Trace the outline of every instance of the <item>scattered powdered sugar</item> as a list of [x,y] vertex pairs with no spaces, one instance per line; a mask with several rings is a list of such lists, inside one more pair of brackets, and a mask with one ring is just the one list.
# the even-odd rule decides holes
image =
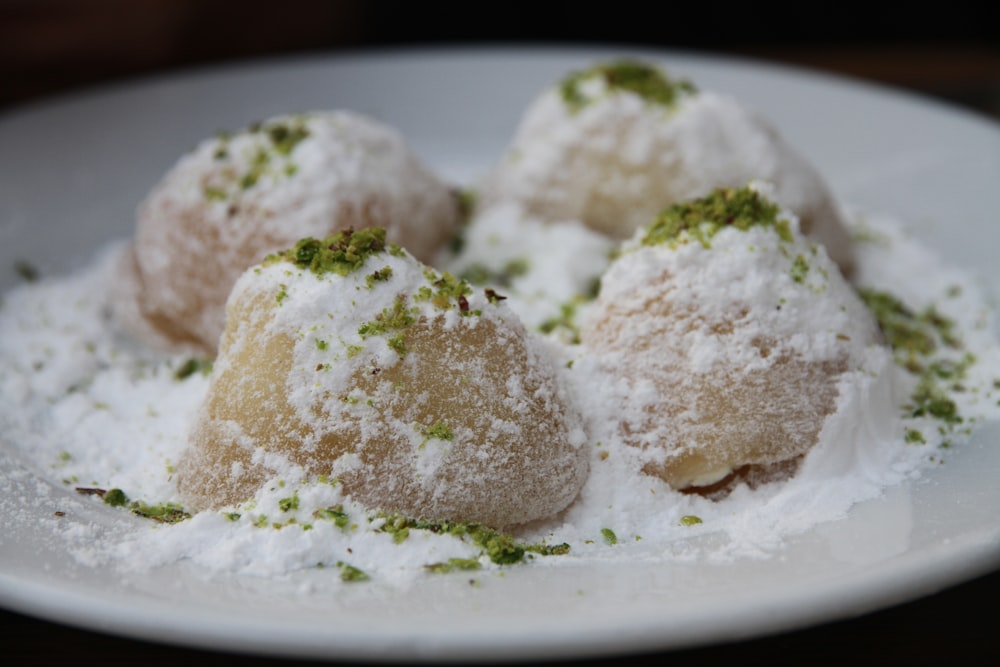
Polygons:
[[[951,323],[947,331],[953,343],[935,351],[939,370],[960,367],[961,391],[946,383],[940,387],[963,420],[912,409],[922,377],[888,361],[886,348],[862,345],[852,352],[852,369],[841,381],[835,411],[824,421],[819,440],[791,479],[750,488],[742,484],[721,500],[676,492],[657,477],[642,474],[640,450],[624,445],[618,426],[624,395],[642,391],[603,371],[599,357],[572,341],[592,305],[592,284],[609,264],[610,245],[577,224],[542,225],[510,205],[478,217],[462,253],[441,266],[464,272],[474,267],[502,280],[509,307],[542,333],[531,333],[532,348],[555,363],[568,395],[583,416],[574,437],[588,453],[590,473],[577,499],[555,518],[530,523],[512,531],[520,543],[541,546],[521,567],[557,567],[583,563],[724,561],[773,555],[786,538],[820,523],[841,519],[856,502],[879,496],[888,487],[922,474],[929,464],[956,452],[978,422],[998,417],[996,379],[1000,356],[990,299],[965,272],[943,263],[892,218],[854,212],[852,227],[858,240],[855,284],[895,294],[913,313],[932,312]],[[102,504],[99,496],[77,497],[73,488],[120,489],[147,510],[180,502],[175,472],[214,371],[188,366],[184,356],[163,356],[121,336],[107,314],[115,246],[101,254],[82,272],[24,284],[6,293],[0,315],[0,420],[4,443],[42,479],[66,486],[66,502]],[[210,575],[287,576],[321,567],[334,568],[345,582],[369,578],[395,588],[440,571],[504,568],[503,558],[490,560],[494,543],[475,540],[468,530],[409,523],[399,516],[375,514],[348,496],[336,482],[317,483],[287,467],[250,501],[169,524],[130,515],[131,504],[100,509],[115,516],[111,529],[55,518],[48,520],[80,562],[135,571],[188,561]],[[58,491],[40,484],[39,497],[58,500]],[[816,293],[816,304],[830,294]]]

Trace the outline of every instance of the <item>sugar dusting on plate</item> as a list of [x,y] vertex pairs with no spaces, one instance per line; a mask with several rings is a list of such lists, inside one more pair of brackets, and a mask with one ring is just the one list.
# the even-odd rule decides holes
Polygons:
[[[905,356],[897,353],[895,363],[873,364],[871,380],[846,385],[816,444],[792,479],[756,487],[739,486],[719,500],[676,492],[657,478],[637,472],[635,457],[616,434],[615,389],[574,342],[569,310],[587,308],[583,295],[606,266],[610,244],[578,224],[540,225],[513,206],[496,208],[467,233],[465,250],[440,268],[466,272],[472,268],[501,281],[510,305],[536,332],[538,344],[556,359],[586,418],[591,473],[579,497],[557,517],[518,528],[512,535],[530,550],[515,567],[566,567],[582,563],[726,561],[774,556],[787,538],[818,524],[843,519],[851,507],[958,455],[978,423],[998,418],[1000,354],[991,299],[968,273],[944,263],[905,230],[907,225],[888,216],[856,211],[850,217],[857,248],[856,285],[896,297],[911,312],[936,322],[937,345],[921,358],[922,372],[907,371]],[[290,477],[272,480],[250,502],[185,518],[168,514],[179,501],[173,473],[187,443],[187,434],[212,372],[182,356],[162,356],[116,332],[107,315],[111,264],[118,247],[105,250],[82,272],[28,282],[6,293],[0,313],[0,421],[5,441],[45,480],[64,486],[68,496],[90,488],[78,501],[107,504],[98,491],[122,490],[121,506],[100,508],[114,527],[53,518],[69,550],[82,563],[137,571],[187,561],[212,575],[291,576],[304,571],[332,570],[331,586],[375,581],[392,588],[446,572],[479,571],[478,577],[508,567],[479,537],[454,526],[429,526],[373,513],[345,496],[337,485]],[[951,401],[952,413],[926,401]]]
[[[478,287],[472,308],[499,300],[525,324],[529,352],[551,369],[576,418],[566,442],[584,453],[589,471],[576,498],[554,515],[498,531],[485,526],[375,511],[344,492],[344,480],[322,477],[257,446],[253,454],[278,472],[245,502],[192,512],[178,483],[201,407],[227,364],[159,351],[123,333],[114,316],[124,241],[105,249],[80,272],[28,281],[4,295],[0,322],[0,459],[10,461],[0,504],[14,534],[38,527],[33,502],[61,508],[42,521],[80,565],[138,575],[160,567],[189,566],[207,578],[257,577],[303,583],[303,592],[362,583],[392,591],[434,576],[502,577],[506,568],[564,568],[592,564],[725,562],[779,557],[788,541],[817,525],[844,520],[853,507],[956,457],[981,423],[1000,417],[1000,349],[992,297],[967,272],[943,262],[892,216],[868,210],[841,214],[821,180],[764,120],[742,110],[733,100],[665,79],[645,65],[627,62],[575,74],[540,97],[495,173],[482,183],[480,205],[456,247],[442,252],[434,267],[466,278]],[[666,371],[666,383],[698,391],[697,380],[718,368],[776,364],[773,356],[834,368],[833,409],[805,438],[817,443],[794,454],[794,475],[726,487],[726,493],[680,493],[661,470],[660,440],[686,438],[669,419],[657,421],[663,387],[647,367]],[[668,202],[705,196],[715,186],[738,188],[763,176],[793,213],[791,227],[692,231],[686,245],[657,250],[629,236]],[[328,338],[297,330],[311,355],[298,371],[321,370],[327,345],[361,348],[353,319]],[[279,164],[322,134],[278,127],[246,141],[273,143]],[[220,239],[235,210],[221,202],[229,196],[210,185],[191,190],[217,208]],[[240,143],[218,139],[200,149],[210,176]],[[420,451],[426,439],[449,441],[446,423],[411,432],[403,421],[404,441]],[[635,313],[613,337],[600,334],[598,321],[615,310]],[[261,271],[262,284],[290,302],[281,267]],[[273,178],[275,188],[308,172],[309,160]],[[419,284],[428,274],[404,262],[391,271]],[[419,459],[417,473],[434,474],[444,459],[430,454]],[[711,484],[728,465],[695,473],[696,484]],[[720,430],[739,431],[732,412],[717,410]],[[258,181],[252,158],[241,187],[253,193]],[[775,388],[783,405],[803,403],[784,385]],[[659,320],[643,317],[650,303],[667,311]],[[401,350],[387,339],[378,349],[390,359]],[[664,307],[653,284],[676,291]],[[731,348],[720,344],[719,331],[736,331]],[[341,298],[354,310],[354,292],[331,295],[330,304]],[[650,357],[653,336],[672,337]],[[773,432],[806,433],[798,423],[785,430],[779,420]],[[331,471],[352,469],[349,453]],[[315,280],[302,293],[329,288]],[[305,299],[304,312],[327,297]],[[841,279],[839,267],[852,271],[850,284]],[[771,417],[783,414],[764,396]],[[688,419],[698,405],[675,413]],[[685,311],[671,322],[670,307]],[[795,387],[806,396],[818,386]],[[631,357],[628,345],[648,356]],[[332,305],[319,316],[335,318]]]

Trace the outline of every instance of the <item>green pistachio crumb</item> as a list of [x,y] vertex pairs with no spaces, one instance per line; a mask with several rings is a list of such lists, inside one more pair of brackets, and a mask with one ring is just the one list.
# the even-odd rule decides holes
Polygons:
[[565,555],[570,553],[571,548],[569,544],[564,543],[554,545],[536,544],[527,544],[523,546],[527,552],[536,553],[544,556],[553,555]]
[[392,333],[388,340],[389,347],[398,353],[400,358],[404,358],[406,351],[405,330],[415,323],[416,319],[411,311],[407,306],[405,296],[398,294],[391,308],[387,308],[377,315],[374,320],[364,323],[359,327],[358,332],[361,337],[365,339],[374,336]]
[[691,526],[703,523],[702,519],[700,517],[693,515],[686,515],[681,517],[680,524],[684,526]]
[[469,540],[481,549],[491,562],[502,565],[518,563],[524,559],[526,553],[533,553],[546,556],[551,555],[561,555],[569,552],[569,546],[564,544],[551,546],[540,544],[526,544],[518,542],[513,536],[498,532],[481,524],[472,522],[430,521],[409,518],[397,513],[392,514],[380,513],[370,517],[370,521],[382,518],[383,522],[379,530],[393,535],[394,539],[397,543],[404,541],[412,530],[426,530],[436,534],[447,534]]
[[186,512],[181,506],[174,503],[163,503],[155,505],[151,505],[137,501],[130,505],[131,514],[163,523],[176,523],[190,518],[190,513]]
[[401,332],[394,335],[387,340],[388,346],[396,352],[400,358],[405,357],[407,351],[406,344],[405,334]]
[[289,497],[279,499],[278,504],[279,509],[283,512],[287,512],[297,510],[299,507],[299,498],[296,493]]
[[267,127],[266,131],[275,151],[285,156],[289,155],[300,142],[309,136],[310,133],[303,123],[299,122],[294,124],[277,123]]
[[261,147],[254,154],[249,171],[246,172],[240,180],[240,189],[245,190],[253,188],[267,171],[271,158],[270,154]]
[[358,568],[339,560],[336,565],[340,570],[340,577],[343,582],[356,582],[367,581],[370,577],[365,572]]
[[600,532],[605,542],[609,545],[615,545],[619,542],[615,532],[608,528],[602,528]]
[[963,344],[957,333],[955,322],[941,314],[932,305],[919,312],[914,311],[893,295],[873,289],[862,289],[858,292],[877,320],[893,352],[896,363],[917,376],[918,380],[907,407],[912,417],[932,417],[941,421],[944,427],[951,427],[964,422],[956,403],[949,395],[949,391],[959,391],[963,389],[961,382],[966,376],[969,368],[976,361],[975,356],[967,352],[954,359],[953,354],[962,351]]
[[962,423],[963,419],[958,413],[957,405],[946,393],[943,389],[925,377],[921,379],[911,398],[913,402],[912,413],[914,417],[928,416],[936,418],[950,424]]
[[424,275],[429,284],[419,287],[413,299],[418,302],[429,302],[440,310],[446,310],[455,305],[463,312],[469,312],[466,297],[472,294],[472,289],[470,285],[465,279],[457,277],[448,272],[439,274],[431,269],[426,269]]
[[429,427],[422,428],[420,432],[424,437],[425,441],[432,439],[451,441],[454,436],[447,423],[443,421],[439,421]]
[[748,187],[738,189],[720,188],[703,198],[672,205],[658,216],[646,231],[640,243],[649,246],[668,244],[671,248],[694,239],[707,248],[711,247],[711,238],[721,230],[730,227],[745,231],[755,226],[774,228],[782,241],[791,242],[792,236],[788,221],[779,217],[780,207]]
[[803,283],[809,271],[810,267],[808,260],[801,254],[798,254],[793,261],[791,269],[791,278],[797,283]]
[[381,228],[367,228],[355,231],[351,230],[340,231],[323,239],[307,238],[300,240],[293,248],[265,257],[265,264],[271,264],[281,261],[291,262],[302,269],[308,269],[319,275],[334,273],[341,276],[346,276],[363,266],[369,257],[388,251],[392,254],[399,247],[386,243],[386,231]]
[[[864,288],[859,290],[859,294],[878,321],[889,345],[899,354],[904,354],[908,357],[915,355],[925,356],[935,351],[937,345],[933,330],[928,319],[915,313],[894,296],[886,292]],[[911,362],[907,361],[903,365],[912,366]]]
[[318,509],[313,514],[314,517],[322,520],[333,522],[339,528],[347,528],[350,524],[350,519],[341,505],[331,506],[332,507]]
[[366,286],[370,289],[374,287],[376,283],[388,281],[392,276],[392,270],[390,266],[386,266],[366,276]]
[[203,375],[208,375],[212,369],[212,361],[206,359],[190,358],[175,370],[174,375],[175,380],[180,381],[188,378],[199,372]]
[[103,502],[114,507],[119,507],[127,505],[130,502],[128,497],[120,488],[112,488],[103,494]]
[[430,572],[437,574],[442,574],[454,571],[472,571],[481,569],[482,566],[479,560],[470,558],[449,558],[448,561],[429,564],[423,567]]
[[228,196],[224,188],[210,185],[205,185],[203,188],[203,194],[205,198],[210,201],[227,201]]
[[673,106],[681,96],[695,92],[694,86],[686,80],[671,80],[659,69],[649,64],[627,59],[598,64],[586,70],[571,73],[561,81],[559,87],[562,98],[571,113],[575,113],[596,100],[586,94],[582,84],[586,81],[598,78],[603,80],[608,90],[613,94],[622,92],[636,94],[649,103],[669,108]]

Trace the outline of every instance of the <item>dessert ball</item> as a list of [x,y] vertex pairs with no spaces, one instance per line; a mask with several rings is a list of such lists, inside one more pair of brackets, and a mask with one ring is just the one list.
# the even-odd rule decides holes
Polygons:
[[456,198],[447,185],[422,164],[395,130],[356,113],[342,111],[277,117],[237,133],[206,140],[174,166],[140,206],[135,240],[120,258],[114,314],[126,330],[168,349],[187,348],[208,355],[214,354],[223,327],[225,301],[239,274],[268,255],[308,236],[323,237],[337,230],[384,227],[391,241],[403,245],[424,261],[429,261],[451,236],[460,215]]
[[386,244],[382,229],[370,229],[305,240],[242,274],[227,304],[227,321],[208,393],[191,435],[189,451],[178,467],[179,488],[188,506],[211,509],[247,500],[269,479],[293,470],[337,480],[354,499],[374,509],[400,512],[416,518],[473,521],[500,528],[554,515],[574,500],[589,471],[578,414],[568,402],[554,366],[498,295],[489,289],[475,294],[466,282],[430,269],[396,246]]
[[572,74],[540,95],[525,112],[505,157],[481,185],[483,206],[508,198],[524,202],[530,212],[554,221],[575,219],[615,238],[625,239],[669,205],[708,194],[717,187],[741,187],[753,179],[773,182],[778,201],[799,216],[803,233],[824,243],[831,257],[848,273],[852,263],[851,244],[839,208],[816,169],[789,146],[766,120],[724,95],[696,90],[689,82],[671,79],[653,65],[631,61],[601,64]]
[[752,467],[764,476],[767,469],[791,472],[796,461],[816,444],[826,417],[836,410],[840,384],[863,372],[866,348],[881,344],[881,334],[874,318],[828,256],[824,247],[803,237],[793,214],[779,208],[763,188],[719,189],[704,198],[672,206],[630,240],[604,276],[600,294],[581,330],[582,343],[620,387],[622,399],[620,428],[625,443],[642,451],[643,471],[659,477],[677,489],[707,488]]

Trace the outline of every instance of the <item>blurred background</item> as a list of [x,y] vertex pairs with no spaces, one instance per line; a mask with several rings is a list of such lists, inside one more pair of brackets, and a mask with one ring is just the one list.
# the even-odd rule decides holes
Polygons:
[[646,47],[703,51],[784,62],[863,78],[928,94],[1000,119],[1000,24],[992,18],[991,3],[953,0],[930,11],[913,5],[892,8],[848,3],[804,4],[795,9],[776,3],[744,3],[733,5],[699,2],[670,3],[651,14],[653,4],[624,0],[598,5],[575,2],[393,2],[383,0],[0,0],[0,109],[53,93],[150,73],[254,57],[368,48],[486,43],[614,43]]
[[[625,0],[587,6],[579,2],[406,2],[339,0],[0,0],[0,112],[53,95],[170,71],[251,58],[383,48],[475,44],[617,44],[636,47],[676,49],[774,61],[852,76],[909,90],[949,102],[1000,121],[1000,24],[993,19],[990,3],[953,0],[930,11],[912,4],[900,9],[877,8],[874,3],[852,8],[845,3],[803,3],[796,10],[778,9],[777,3],[744,3],[733,7],[698,1],[666,4],[666,10],[651,16],[648,3]],[[768,662],[772,664],[938,664],[945,659],[963,664],[991,664],[1000,653],[994,615],[975,608],[1000,597],[1000,572],[915,602],[858,618],[777,636],[679,652],[671,657],[701,662]],[[264,658],[250,659],[132,641],[63,627],[0,609],[0,634],[8,664],[27,664],[40,657],[86,658],[113,664],[280,664]],[[632,656],[615,664],[659,664],[662,656]]]

